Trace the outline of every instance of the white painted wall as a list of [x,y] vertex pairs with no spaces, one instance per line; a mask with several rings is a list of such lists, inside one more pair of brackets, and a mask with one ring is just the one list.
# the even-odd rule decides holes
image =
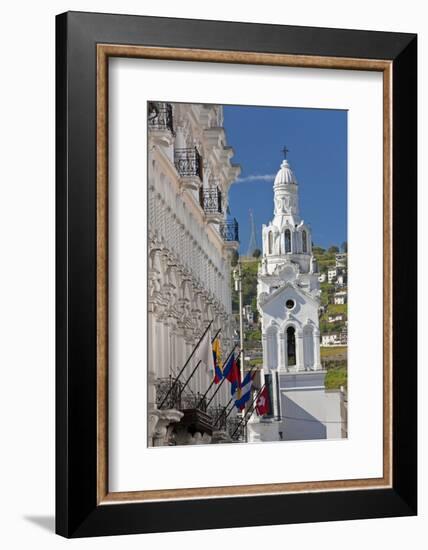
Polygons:
[[325,371],[320,372],[308,372],[292,374],[284,373],[279,376],[281,408],[282,425],[279,429],[283,432],[284,439],[289,441],[296,440],[326,439],[328,434],[326,425],[327,413],[327,404],[324,386]]
[[[0,410],[2,441],[0,480],[1,546],[13,550],[20,548],[39,548],[120,549],[140,548],[144,545],[164,549],[173,547],[177,550],[198,548],[213,549],[241,546],[264,547],[268,540],[275,544],[310,549],[327,540],[330,550],[358,550],[380,544],[389,550],[401,550],[409,545],[416,550],[426,547],[428,485],[425,469],[420,472],[420,517],[411,518],[263,527],[212,531],[208,534],[202,531],[68,541],[52,535],[54,499],[54,184],[54,15],[68,9],[259,22],[267,23],[420,32],[420,136],[426,137],[427,111],[421,100],[426,96],[428,22],[422,1],[410,0],[405,3],[390,0],[346,2],[340,0],[279,3],[275,0],[245,4],[223,0],[202,3],[198,0],[183,2],[165,0],[161,3],[143,3],[132,0],[50,1],[42,0],[36,3],[26,1],[5,3],[2,10],[0,38],[3,46],[1,99],[0,104],[2,161],[0,165],[1,198],[0,203],[0,224],[2,267],[0,272],[1,330],[0,363],[2,367]],[[427,403],[422,397],[427,389],[427,373],[420,369],[420,464],[426,464],[426,431]],[[426,230],[427,194],[421,183],[426,181],[426,140],[420,139],[420,232]],[[419,281],[427,280],[426,263],[424,258],[419,265]],[[420,323],[420,352],[425,355],[426,346]],[[419,242],[420,254],[428,248],[423,233]],[[421,303],[420,311],[421,321],[428,308]],[[420,293],[420,301],[426,300],[426,293]],[[264,467],[272,467],[267,456]],[[427,364],[421,356],[420,365]]]

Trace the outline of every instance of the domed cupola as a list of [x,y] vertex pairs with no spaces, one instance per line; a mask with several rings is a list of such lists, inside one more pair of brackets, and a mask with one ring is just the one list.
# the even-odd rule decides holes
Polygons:
[[274,181],[274,215],[273,224],[282,229],[285,225],[289,225],[293,227],[300,223],[298,204],[298,188],[296,178],[289,164],[287,159],[283,159]]
[[284,159],[277,174],[275,178],[274,184],[274,188],[280,186],[288,184],[296,184],[297,186],[297,181],[293,172],[289,164],[287,159]]
[[273,189],[274,193],[274,217],[268,225],[264,225],[262,233],[263,239],[263,257],[266,261],[266,269],[271,275],[279,265],[282,269],[284,261],[298,262],[301,273],[309,273],[311,268],[310,261],[312,249],[310,229],[299,216],[299,187],[295,176],[286,158],[284,159],[275,178]]

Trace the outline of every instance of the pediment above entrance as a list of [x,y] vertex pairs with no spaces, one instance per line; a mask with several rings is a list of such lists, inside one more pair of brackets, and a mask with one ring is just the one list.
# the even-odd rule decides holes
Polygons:
[[277,275],[279,279],[285,283],[290,282],[295,282],[298,277],[300,272],[299,267],[296,263],[292,262],[287,262],[284,266],[278,267],[276,275]]

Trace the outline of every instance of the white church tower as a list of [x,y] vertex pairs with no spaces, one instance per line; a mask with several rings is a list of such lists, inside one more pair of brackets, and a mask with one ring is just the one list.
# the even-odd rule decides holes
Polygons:
[[317,263],[312,253],[311,229],[299,215],[299,185],[288,161],[284,159],[274,181],[274,216],[270,224],[262,227],[263,253],[258,275],[258,306],[262,324],[263,368],[265,382],[269,389],[271,400],[271,418],[251,427],[249,431],[258,434],[252,440],[295,439],[320,439],[336,436],[327,432],[328,400],[324,385],[325,372],[320,362],[320,343],[319,318],[320,294]]
[[271,223],[263,228],[263,250],[262,263],[258,278],[258,303],[262,319],[262,330],[264,357],[264,364],[267,369],[294,372],[320,370],[319,314],[320,294],[316,260],[312,255],[311,230],[299,216],[298,184],[287,160],[283,160],[274,182],[274,217]]

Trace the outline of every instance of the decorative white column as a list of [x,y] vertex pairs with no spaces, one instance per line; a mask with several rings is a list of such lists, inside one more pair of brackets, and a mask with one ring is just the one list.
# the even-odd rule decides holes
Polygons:
[[153,353],[153,349],[154,339],[153,334],[156,321],[153,311],[154,306],[150,303],[149,307],[148,318],[148,346],[150,351],[149,353],[148,376],[148,393],[147,397],[148,401],[148,420],[147,431],[148,429],[147,437],[148,441],[147,442],[150,447],[153,443],[153,438],[159,417],[156,400],[156,373],[154,365],[155,359]]
[[262,333],[261,339],[262,341],[262,346],[263,360],[263,364],[264,368],[267,368],[268,366],[267,344],[267,338],[265,333]]
[[301,330],[296,330],[295,335],[296,358],[296,371],[300,371],[304,370],[304,364],[303,341],[303,331]]
[[153,334],[154,323],[156,322],[154,313],[149,310],[148,315],[148,346],[150,351],[149,355],[148,370],[148,408],[151,409],[156,408],[156,389],[155,387],[156,375],[155,366],[154,368],[155,357],[153,354],[153,345],[154,341]]
[[287,361],[286,347],[285,344],[286,340],[284,332],[279,332],[278,335],[279,336],[278,341],[278,368],[282,370],[286,369]]
[[281,417],[280,397],[279,378],[279,374],[277,370],[272,371],[272,391],[273,411],[275,419]]
[[315,328],[314,327],[313,334],[313,347],[314,367],[313,365],[314,370],[320,370],[322,369],[322,365],[320,357],[320,333],[319,329]]
[[154,361],[158,361],[158,364],[156,370],[159,377],[163,377],[167,376],[164,369],[164,354],[162,346],[162,322],[158,319],[155,323],[155,345],[152,352],[152,356]]

